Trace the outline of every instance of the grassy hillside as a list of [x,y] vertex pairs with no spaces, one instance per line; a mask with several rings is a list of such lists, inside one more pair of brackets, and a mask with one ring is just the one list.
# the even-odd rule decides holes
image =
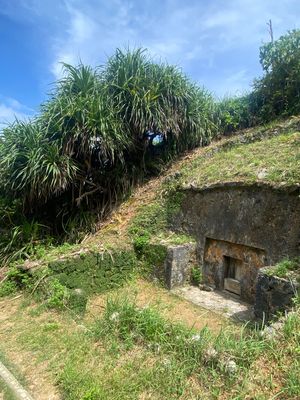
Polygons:
[[[25,375],[28,387],[38,399],[45,400],[52,396],[54,400],[171,399],[189,400],[200,399],[297,399],[300,395],[299,367],[300,327],[299,307],[285,320],[274,337],[260,331],[258,327],[237,325],[210,311],[194,306],[144,279],[150,267],[160,261],[159,247],[149,252],[149,244],[165,242],[177,243],[189,241],[187,237],[173,233],[169,228],[170,219],[180,206],[181,196],[177,189],[192,182],[197,186],[237,180],[289,185],[299,183],[300,170],[299,159],[299,117],[264,127],[248,130],[215,142],[211,146],[189,152],[158,177],[139,187],[127,201],[92,235],[76,246],[66,245],[59,247],[40,248],[36,258],[25,262],[27,268],[33,268],[33,276],[14,268],[0,285],[3,294],[9,295],[0,300],[0,351],[17,366],[20,373]],[[74,297],[74,289],[83,289],[84,298]],[[25,288],[22,293],[16,293],[19,287]]]
[[190,179],[198,187],[217,183],[237,181],[250,182],[264,182],[276,185],[285,185],[300,184],[300,132],[291,132],[257,142],[242,145],[240,144],[228,149],[219,152],[208,158],[199,157],[193,160],[190,165],[182,170],[181,182]]

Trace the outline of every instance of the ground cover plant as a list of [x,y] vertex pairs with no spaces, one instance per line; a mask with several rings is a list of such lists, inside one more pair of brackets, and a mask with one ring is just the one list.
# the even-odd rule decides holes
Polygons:
[[[194,318],[195,327],[176,312],[183,305],[189,314],[194,305],[180,304],[185,301],[178,299],[174,305],[173,320],[168,313],[172,298],[170,294],[163,295],[171,297],[169,302],[156,302],[162,289],[151,288],[152,304],[144,294],[150,289],[140,283],[140,287],[132,285],[101,297],[94,297],[89,305],[87,317],[74,319],[73,314],[51,312],[26,298],[13,310],[4,305],[7,320],[0,328],[0,338],[7,334],[8,325],[18,318],[18,324],[6,341],[1,341],[1,349],[11,356],[30,354],[31,359],[26,377],[33,379],[34,371],[42,368],[44,377],[58,386],[59,392],[57,399],[136,399],[145,398],[162,399],[166,398],[183,399],[243,399],[247,398],[260,399],[296,399],[299,395],[300,386],[298,377],[299,357],[297,350],[300,344],[299,329],[299,311],[290,314],[285,321],[282,330],[276,333],[277,337],[269,337],[250,325],[238,326],[221,322],[221,315],[214,318],[222,323],[215,329],[204,326],[201,315],[206,313],[198,307],[199,318]],[[49,392],[39,397],[44,400]],[[211,320],[215,314],[210,313]]]
[[192,164],[182,172],[181,182],[189,180],[199,187],[206,185],[231,181],[240,181],[253,183],[258,181],[268,183],[272,185],[291,185],[299,183],[300,160],[300,132],[293,132],[265,140],[252,143],[234,146],[205,159],[201,158],[193,160]]
[[268,274],[278,276],[276,277],[285,278],[295,278],[300,281],[300,257],[290,259],[290,258],[283,259],[281,262],[278,263],[274,266],[269,268]]

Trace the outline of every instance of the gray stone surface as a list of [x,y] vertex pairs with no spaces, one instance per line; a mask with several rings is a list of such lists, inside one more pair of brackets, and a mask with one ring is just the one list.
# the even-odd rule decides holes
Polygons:
[[299,288],[299,284],[295,281],[291,281],[287,279],[271,276],[267,274],[267,268],[264,268],[259,271],[256,287],[256,297],[254,307],[254,312],[257,317],[263,319],[268,320],[279,312],[282,312],[291,307],[293,303],[292,299],[295,297],[296,293]]
[[265,251],[264,265],[274,265],[286,256],[293,257],[300,255],[300,187],[282,188],[273,188],[265,184],[245,184],[238,182],[224,184],[216,185],[201,189],[191,189],[185,191],[186,195],[182,205],[181,211],[174,220],[174,230],[182,230],[195,237],[197,241],[197,254],[199,263],[203,264],[204,251],[207,238],[225,241],[261,249]]
[[191,267],[193,263],[193,259],[195,258],[195,244],[189,243],[189,244],[169,246],[167,248],[167,256],[166,260],[164,264],[165,278],[166,286],[170,289],[183,285],[189,280]]
[[198,288],[194,286],[184,286],[186,287],[177,288],[172,290],[173,293],[190,301],[196,305],[200,306],[214,312],[225,315],[226,317],[230,317],[240,321],[247,321],[253,319],[253,307],[237,298],[228,294],[224,292],[216,291],[211,292],[203,291]]

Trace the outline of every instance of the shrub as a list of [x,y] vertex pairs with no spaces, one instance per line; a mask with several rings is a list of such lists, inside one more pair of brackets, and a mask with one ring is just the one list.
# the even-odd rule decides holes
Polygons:
[[17,289],[17,284],[16,286],[15,282],[8,280],[9,281],[5,281],[1,283],[0,284],[0,297],[3,297],[11,295],[16,293],[18,288]]
[[265,74],[261,79],[257,79],[254,83],[254,93],[260,97],[261,106],[259,113],[263,121],[268,121],[280,115],[288,116],[300,112],[300,93],[299,89],[300,85],[300,30],[293,30],[282,36],[278,40],[264,44],[260,49],[260,62]]

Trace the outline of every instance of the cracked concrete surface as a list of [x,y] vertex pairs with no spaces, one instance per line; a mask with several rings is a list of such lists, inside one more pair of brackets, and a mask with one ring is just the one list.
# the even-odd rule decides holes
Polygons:
[[224,315],[231,318],[242,321],[248,321],[253,319],[253,306],[242,301],[238,298],[225,292],[215,291],[209,292],[201,290],[195,286],[186,286],[178,288],[172,290],[173,293],[190,301],[194,304],[213,311]]

